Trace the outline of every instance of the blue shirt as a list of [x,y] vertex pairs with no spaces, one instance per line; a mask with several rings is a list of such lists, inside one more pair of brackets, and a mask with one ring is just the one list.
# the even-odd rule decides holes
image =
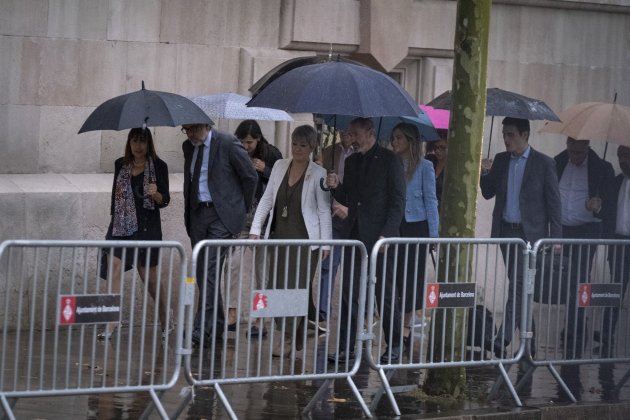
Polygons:
[[512,155],[509,164],[506,205],[503,211],[503,220],[510,223],[521,223],[520,202],[520,194],[524,171],[531,149],[529,145],[521,156]]
[[[207,202],[212,200],[208,187],[208,173],[209,153],[211,142],[211,138],[212,132],[210,131],[207,137],[202,144],[204,144],[202,162],[199,179],[199,202]],[[191,172],[191,176],[193,176],[194,166],[194,162],[196,162],[199,146],[196,146],[192,157]]]

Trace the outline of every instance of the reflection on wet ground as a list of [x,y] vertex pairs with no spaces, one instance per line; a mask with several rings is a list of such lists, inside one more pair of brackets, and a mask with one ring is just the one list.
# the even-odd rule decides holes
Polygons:
[[[395,394],[402,416],[412,418],[427,414],[433,415],[474,411],[507,412],[515,407],[511,396],[503,386],[495,399],[488,400],[488,393],[498,376],[497,369],[490,367],[467,368],[467,397],[455,403],[428,401],[423,399],[418,389],[409,391],[409,385],[421,387],[427,375],[425,370],[405,370],[395,373],[390,382],[393,388],[407,386],[407,392]],[[34,418],[59,419],[76,418],[99,419],[138,418],[151,401],[148,393],[121,393],[82,396],[33,398],[19,400],[14,408],[16,418]],[[309,402],[322,383],[318,381],[286,382],[223,385],[222,389],[237,416],[244,419],[299,418],[302,410]],[[601,365],[567,365],[558,367],[558,371],[579,402],[607,402],[630,401],[630,381],[617,391],[616,385],[630,369],[630,364],[605,364]],[[324,397],[315,404],[311,414],[312,419],[349,418],[363,418],[363,413],[346,381],[338,380],[327,389]],[[524,406],[545,406],[570,402],[547,368],[538,368],[518,393]],[[212,386],[195,387],[193,400],[184,407],[179,418],[188,419],[229,418]],[[362,364],[355,378],[355,382],[369,406],[381,384],[377,373]],[[188,390],[188,385],[182,375],[173,387],[161,397],[168,414],[173,414],[178,410],[184,393]],[[374,412],[378,418],[395,417],[386,395],[380,401]],[[508,370],[513,384],[523,376],[526,367],[517,365]],[[232,340],[228,339],[226,349],[233,359]],[[150,418],[159,418],[155,410]]]

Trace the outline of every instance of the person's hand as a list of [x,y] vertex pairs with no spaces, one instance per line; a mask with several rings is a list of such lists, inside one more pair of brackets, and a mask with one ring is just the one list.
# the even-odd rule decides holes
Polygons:
[[560,255],[562,251],[562,244],[554,244],[552,247],[553,253],[557,255]]
[[326,183],[329,188],[334,189],[338,187],[339,183],[339,179],[337,174],[335,173],[329,173],[326,178]]
[[252,161],[254,168],[259,172],[263,172],[266,166],[265,162],[262,160],[257,158],[253,158]]
[[330,255],[330,250],[322,250],[322,260],[326,258]]
[[333,216],[339,217],[340,219],[345,220],[348,216],[348,207],[342,205],[337,202],[334,202],[332,208],[332,212]]
[[253,234],[249,234],[249,239],[253,240],[257,240],[260,239],[260,235]]
[[487,174],[491,169],[493,162],[493,160],[491,159],[482,159],[481,162],[481,170],[483,175]]
[[153,183],[152,184],[148,184],[147,189],[147,194],[153,198],[154,196],[157,192],[157,185]]
[[591,197],[585,202],[586,209],[592,212],[597,213],[601,210],[602,204],[601,198],[599,197]]

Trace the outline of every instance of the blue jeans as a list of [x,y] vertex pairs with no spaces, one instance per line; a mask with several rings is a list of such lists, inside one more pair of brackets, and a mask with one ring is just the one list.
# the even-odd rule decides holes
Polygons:
[[[342,250],[342,246],[334,246],[329,256],[322,260],[320,284],[319,307],[320,317],[325,315],[327,317],[330,312],[329,292],[332,296],[332,290],[334,286],[337,270],[341,260]],[[332,235],[333,239],[344,239],[344,221],[336,217],[333,217],[332,230]],[[330,260],[332,257],[332,265]]]

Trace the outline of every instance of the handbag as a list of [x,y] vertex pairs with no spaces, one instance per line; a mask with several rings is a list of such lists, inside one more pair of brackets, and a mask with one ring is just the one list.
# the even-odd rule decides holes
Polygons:
[[566,304],[569,284],[568,271],[568,259],[566,256],[546,254],[541,254],[537,259],[533,302],[544,304]]

